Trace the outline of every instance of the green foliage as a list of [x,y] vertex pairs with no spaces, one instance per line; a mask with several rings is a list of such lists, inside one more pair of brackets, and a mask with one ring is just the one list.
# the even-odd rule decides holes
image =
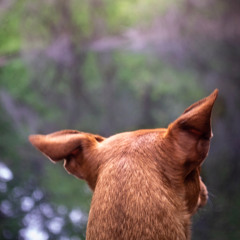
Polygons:
[[4,110],[1,107],[0,109],[0,116],[1,114],[0,123],[0,146],[1,158],[10,158],[16,157],[16,155],[15,151],[12,150],[15,149],[17,143],[18,143],[17,139],[18,141],[19,136],[17,135],[5,114]]
[[89,91],[95,91],[101,88],[102,83],[101,74],[99,67],[98,61],[97,59],[97,55],[92,52],[90,52],[86,57],[85,61],[82,67],[82,71],[85,79],[86,79],[86,86]]
[[11,54],[15,53],[19,51],[22,43],[21,39],[20,26],[20,22],[19,20],[22,14],[21,7],[24,1],[25,0],[20,0],[22,1],[17,1],[17,3],[7,12],[3,12],[3,13],[0,17],[0,55],[3,54]]
[[133,25],[147,25],[151,20],[165,12],[168,7],[172,5],[174,1],[167,1],[152,0],[148,1],[140,0],[136,0],[128,1],[129,0],[114,1],[106,0],[104,1],[106,8],[104,15],[107,19],[108,28],[110,32],[116,33],[116,31],[122,30],[132,26]]
[[91,36],[93,31],[93,28],[91,18],[91,7],[89,2],[87,1],[81,1],[81,3],[80,5],[78,0],[73,0],[71,5],[70,5],[72,16],[73,21],[76,26],[77,30],[78,28],[79,30],[83,36],[87,38]]
[[43,159],[41,160],[46,161],[44,171],[44,178],[41,179],[42,185],[48,192],[53,202],[54,202],[58,205],[64,205],[69,208],[75,207],[76,208],[80,206],[86,213],[89,209],[91,194],[92,196],[91,191],[88,187],[84,181],[78,179],[73,176],[67,174],[63,167],[61,163],[57,166],[47,161],[47,159]]
[[1,79],[1,86],[5,88],[9,91],[10,91],[11,95],[15,98],[25,97],[26,89],[29,86],[30,82],[30,78],[29,80],[27,69],[24,63],[21,59],[16,59],[18,60],[11,61],[11,63],[4,67],[0,69]]

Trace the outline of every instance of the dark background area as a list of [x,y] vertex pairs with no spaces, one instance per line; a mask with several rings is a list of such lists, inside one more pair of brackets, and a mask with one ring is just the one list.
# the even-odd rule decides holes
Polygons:
[[91,192],[85,183],[76,179],[65,172],[60,164],[54,165],[32,147],[28,141],[28,135],[36,133],[48,133],[62,129],[74,129],[99,134],[107,137],[118,132],[147,128],[165,127],[183,112],[186,107],[211,93],[215,88],[219,88],[219,96],[214,108],[212,121],[214,138],[212,140],[209,155],[203,166],[202,175],[210,193],[210,199],[206,207],[193,218],[193,240],[236,240],[240,239],[239,221],[240,217],[240,87],[240,2],[236,0],[185,0],[181,1],[137,0],[132,1],[126,0],[67,0],[1,0],[0,5],[0,239],[47,240],[75,240],[84,239],[87,217],[91,196]]

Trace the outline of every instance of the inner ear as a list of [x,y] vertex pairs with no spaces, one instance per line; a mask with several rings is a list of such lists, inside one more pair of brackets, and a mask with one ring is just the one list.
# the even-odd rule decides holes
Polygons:
[[191,133],[202,138],[210,139],[212,135],[211,128],[211,115],[213,106],[218,94],[217,88],[214,92],[207,97],[193,104],[185,110],[181,116],[172,124],[173,126],[178,127]]
[[215,90],[212,94],[205,98],[193,104],[184,111],[182,115],[169,125],[168,129],[168,133],[171,133],[175,135],[181,132],[182,131],[183,132],[190,133],[202,138],[210,139],[212,135],[211,128],[211,115],[213,106],[216,99],[217,98],[218,90]]
[[97,142],[101,142],[105,140],[105,138],[99,135],[94,135],[95,138]]
[[195,103],[189,107],[184,111],[182,115],[169,125],[165,138],[169,146],[171,146],[173,154],[172,158],[182,166],[184,172],[184,176],[188,175],[191,171],[202,163],[207,155],[209,149],[210,139],[212,135],[211,126],[211,114],[213,106],[217,96],[218,91],[216,89],[211,95]]
[[82,149],[83,150],[81,146],[78,147],[71,152],[72,157],[73,156],[77,156],[81,151],[82,153]]

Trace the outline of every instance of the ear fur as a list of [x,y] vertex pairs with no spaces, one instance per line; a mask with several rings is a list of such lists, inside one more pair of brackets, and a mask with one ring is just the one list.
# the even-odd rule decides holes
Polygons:
[[77,149],[82,149],[94,145],[95,142],[100,142],[104,140],[104,138],[100,136],[81,132],[74,130],[63,130],[51,134],[45,135],[33,135],[29,136],[29,140],[32,144],[34,146],[39,150],[51,160],[55,162],[59,161],[65,158],[71,154]]
[[54,162],[64,159],[64,166],[67,172],[74,175],[78,178],[85,179],[89,185],[91,189],[94,189],[95,187],[98,174],[99,165],[99,161],[93,161],[94,157],[94,153],[96,152],[98,142],[102,142],[105,138],[98,135],[95,135],[74,130],[63,130],[51,134],[45,135],[33,135],[29,136],[29,140],[32,144],[34,146],[50,159]]
[[169,125],[166,137],[168,139],[172,142],[175,147],[174,151],[178,156],[182,156],[181,163],[188,167],[190,171],[195,167],[200,165],[206,156],[208,152],[209,148],[209,141],[212,136],[211,125],[211,114],[213,106],[218,94],[217,88],[212,94],[205,98],[195,103],[189,107],[184,111],[182,115]]
[[218,90],[216,89],[212,94],[205,98],[193,104],[185,110],[181,116],[170,125],[170,128],[174,129],[175,128],[179,128],[183,130],[188,131],[191,133],[203,138],[210,139],[212,135],[211,130],[211,114],[213,106],[218,94]]

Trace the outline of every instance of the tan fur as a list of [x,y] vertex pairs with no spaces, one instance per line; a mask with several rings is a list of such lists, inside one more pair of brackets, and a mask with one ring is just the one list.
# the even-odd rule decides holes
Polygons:
[[210,121],[212,108],[219,90],[215,90],[210,96],[192,105],[166,129],[141,130],[117,134],[108,138],[104,138],[100,136],[71,130],[66,130],[47,135],[34,135],[30,136],[31,143],[48,157],[55,162],[64,159],[64,167],[70,173],[86,181],[93,190],[93,194],[87,229],[87,240],[124,240],[129,239],[154,240],[158,239],[165,240],[190,240],[190,233],[191,217],[198,209],[206,204],[208,197],[207,189],[200,177],[200,167],[207,155],[212,134]]

